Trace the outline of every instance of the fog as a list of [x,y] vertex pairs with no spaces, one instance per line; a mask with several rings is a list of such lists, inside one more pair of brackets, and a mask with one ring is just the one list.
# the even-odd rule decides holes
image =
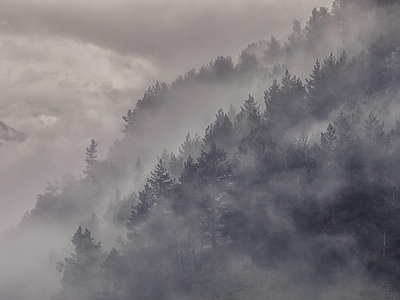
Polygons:
[[400,39],[395,33],[399,26],[395,19],[400,14],[397,5],[386,6],[386,1],[342,0],[337,8],[329,1],[308,1],[300,6],[290,1],[210,1],[188,3],[181,1],[118,1],[112,2],[4,1],[0,17],[0,87],[0,120],[26,135],[25,141],[1,141],[0,184],[0,245],[0,294],[9,299],[87,300],[92,299],[362,299],[398,299],[398,267],[400,263],[398,173],[400,145],[399,83]]
[[[121,129],[121,116],[136,103],[148,86],[157,80],[169,83],[178,75],[207,63],[218,55],[231,55],[234,59],[248,43],[268,38],[271,34],[282,36],[290,31],[292,18],[305,21],[313,7],[330,6],[330,1],[303,1],[301,7],[294,7],[292,1],[111,1],[74,1],[66,3],[59,1],[2,1],[2,10],[0,16],[0,45],[2,56],[0,67],[1,80],[0,119],[13,128],[29,136],[24,143],[3,145],[0,149],[3,158],[0,164],[1,199],[0,204],[2,215],[0,226],[2,230],[17,224],[25,211],[32,208],[36,195],[44,190],[47,182],[51,182],[66,173],[79,174],[84,165],[85,148],[93,137],[99,142],[99,157],[104,157]],[[211,119],[215,111],[210,110]]]

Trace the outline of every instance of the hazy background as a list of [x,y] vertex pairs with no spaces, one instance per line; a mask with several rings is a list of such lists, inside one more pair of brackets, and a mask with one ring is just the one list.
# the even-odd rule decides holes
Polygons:
[[250,43],[269,38],[272,33],[280,38],[291,31],[292,19],[299,19],[304,25],[313,7],[331,6],[331,0],[310,0],[306,1],[278,0],[227,1],[219,0],[189,1],[176,0],[114,1],[95,0],[80,1],[40,0],[0,0],[0,119],[15,129],[23,132],[29,137],[21,144],[5,143],[0,148],[0,231],[17,224],[25,211],[33,207],[37,194],[45,190],[46,182],[53,181],[66,173],[79,174],[84,167],[85,149],[93,138],[99,143],[99,158],[104,158],[113,141],[121,136],[122,122],[121,116],[136,103],[146,89],[157,80],[169,83],[178,75],[207,63],[218,55],[231,55],[235,61],[240,51]]

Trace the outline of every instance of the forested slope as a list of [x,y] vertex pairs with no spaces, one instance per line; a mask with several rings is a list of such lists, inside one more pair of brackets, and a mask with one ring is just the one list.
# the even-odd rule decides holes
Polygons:
[[[400,274],[400,172],[400,115],[399,111],[400,11],[395,1],[341,1],[333,2],[332,9],[314,9],[304,29],[296,20],[287,41],[278,41],[275,37],[249,45],[240,55],[236,66],[230,57],[219,57],[199,70],[192,70],[169,85],[158,82],[147,90],[135,107],[123,114],[120,135],[103,160],[96,156],[98,144],[93,139],[86,150],[86,167],[81,177],[67,176],[51,185],[37,200],[35,207],[26,214],[13,235],[18,236],[35,229],[48,232],[49,236],[39,249],[47,251],[52,247],[50,265],[60,273],[60,288],[52,299],[376,299],[398,299]],[[69,241],[68,231],[73,232],[71,253],[61,249],[53,239]],[[209,111],[216,113],[210,122]],[[206,134],[198,136],[201,128]]]

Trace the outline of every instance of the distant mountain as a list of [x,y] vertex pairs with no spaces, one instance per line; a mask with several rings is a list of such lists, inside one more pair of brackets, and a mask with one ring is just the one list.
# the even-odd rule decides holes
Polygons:
[[25,134],[16,130],[4,123],[5,122],[0,121],[0,146],[2,141],[11,142],[21,142],[25,140],[26,136]]

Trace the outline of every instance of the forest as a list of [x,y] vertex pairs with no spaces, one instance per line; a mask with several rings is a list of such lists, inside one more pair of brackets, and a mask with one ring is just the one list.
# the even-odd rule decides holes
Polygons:
[[[109,149],[107,157],[99,158],[96,153],[101,146],[94,138],[87,143],[84,171],[78,176],[68,174],[50,184],[37,198],[35,206],[23,216],[19,225],[3,237],[6,251],[18,253],[27,262],[36,251],[42,255],[33,265],[26,263],[41,283],[42,287],[27,287],[30,294],[39,289],[41,299],[61,300],[198,299],[400,299],[400,89],[400,7],[396,1],[335,0],[330,8],[315,8],[304,26],[295,19],[292,31],[284,41],[274,37],[251,44],[242,51],[236,64],[231,57],[219,56],[198,70],[191,70],[171,83],[155,82],[130,110],[121,113],[121,134]],[[214,109],[213,121],[204,126],[206,109]],[[12,284],[3,288],[4,295],[13,295],[18,286]],[[203,127],[201,134],[191,130]],[[182,135],[178,148],[173,146]]]

